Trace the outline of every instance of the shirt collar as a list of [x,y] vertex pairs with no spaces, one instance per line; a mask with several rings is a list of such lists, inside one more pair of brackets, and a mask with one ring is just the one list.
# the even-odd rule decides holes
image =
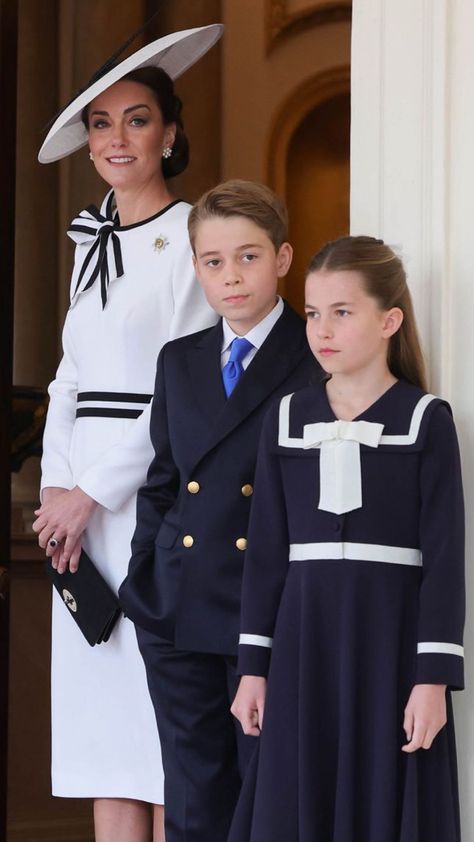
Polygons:
[[[245,338],[258,350],[264,342],[283,312],[284,306],[282,298],[278,296],[277,303],[268,315],[263,319],[246,334]],[[223,335],[222,352],[226,351],[237,336],[233,330],[229,326],[226,320],[222,319]]]

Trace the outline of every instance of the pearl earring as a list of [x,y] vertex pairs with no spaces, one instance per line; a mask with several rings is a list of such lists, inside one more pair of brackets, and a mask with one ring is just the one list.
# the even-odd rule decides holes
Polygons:
[[167,145],[168,146],[165,146],[162,153],[162,157],[165,159],[169,159],[172,156],[173,150],[171,146]]
[[94,161],[94,157],[92,152],[90,150],[89,153],[89,157],[91,161]]

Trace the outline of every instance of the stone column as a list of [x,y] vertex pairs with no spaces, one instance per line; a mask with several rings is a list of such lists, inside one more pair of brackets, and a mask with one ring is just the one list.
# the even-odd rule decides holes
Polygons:
[[[57,0],[46,0],[39,4],[34,0],[20,0],[18,5],[17,134],[16,167],[15,258],[14,317],[14,360],[13,381],[16,386],[45,388],[57,365],[57,202],[58,182],[57,173],[39,165],[37,155],[44,133],[44,128],[57,109],[57,75],[56,54],[58,30],[57,25]],[[23,530],[23,513],[27,522],[31,520],[31,510],[38,500],[39,462],[38,458],[28,458],[20,473],[12,474],[13,531]]]
[[[37,156],[45,126],[57,109],[56,75],[57,71],[55,56],[57,41],[57,0],[45,0],[40,4],[32,0],[21,0],[19,8],[18,55],[18,97],[15,247],[14,384],[25,386],[45,386],[56,361],[56,292],[57,173],[37,164]],[[49,26],[42,26],[46,17]]]
[[[400,249],[406,265],[431,374],[431,390],[449,399],[454,409],[462,451],[466,497],[468,594],[473,585],[474,530],[470,516],[474,501],[474,381],[471,364],[474,357],[474,332],[472,322],[474,307],[474,153],[474,53],[472,37],[474,30],[474,7],[471,0],[353,0],[352,71],[351,232],[364,233],[379,236]],[[460,784],[464,838],[469,839],[474,836],[474,732],[467,694],[456,694],[455,700],[460,767]],[[466,684],[472,688],[474,628],[470,619],[466,632]]]

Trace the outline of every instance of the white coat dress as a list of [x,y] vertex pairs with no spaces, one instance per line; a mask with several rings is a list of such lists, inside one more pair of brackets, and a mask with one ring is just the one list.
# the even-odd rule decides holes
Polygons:
[[[122,227],[114,223],[113,192],[108,193],[99,212],[91,207],[75,220],[69,233],[77,243],[71,290],[71,305],[66,319],[63,336],[64,355],[49,390],[50,402],[43,445],[42,488],[57,486],[70,489],[77,484],[99,504],[83,536],[83,546],[115,591],[126,575],[135,520],[136,491],[144,481],[153,454],[149,437],[149,402],[153,393],[157,355],[166,341],[211,326],[217,318],[207,304],[193,273],[187,230],[188,204],[176,201],[147,221]],[[121,797],[163,804],[163,771],[155,718],[132,622],[122,617],[108,642],[90,648],[57,593],[54,591],[52,646],[52,782],[54,795],[72,797]],[[98,276],[89,284],[97,266]]]

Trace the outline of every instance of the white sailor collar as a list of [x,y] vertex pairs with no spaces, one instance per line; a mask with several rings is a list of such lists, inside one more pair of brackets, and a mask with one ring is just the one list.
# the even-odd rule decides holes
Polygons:
[[[349,422],[337,420],[329,405],[324,384],[320,384],[316,391],[308,389],[294,395],[286,395],[280,402],[278,422],[278,447],[284,451],[307,453],[317,449],[320,453],[319,465],[320,485],[319,509],[339,514],[362,507],[361,450],[378,448],[400,452],[411,452],[422,449],[427,419],[435,407],[443,401],[403,381],[397,381],[380,399],[357,418]],[[390,418],[390,404],[392,400],[404,401],[404,422],[397,432],[391,428],[389,433],[385,432],[385,421]],[[308,411],[315,417],[329,420],[308,423],[311,417]]]

